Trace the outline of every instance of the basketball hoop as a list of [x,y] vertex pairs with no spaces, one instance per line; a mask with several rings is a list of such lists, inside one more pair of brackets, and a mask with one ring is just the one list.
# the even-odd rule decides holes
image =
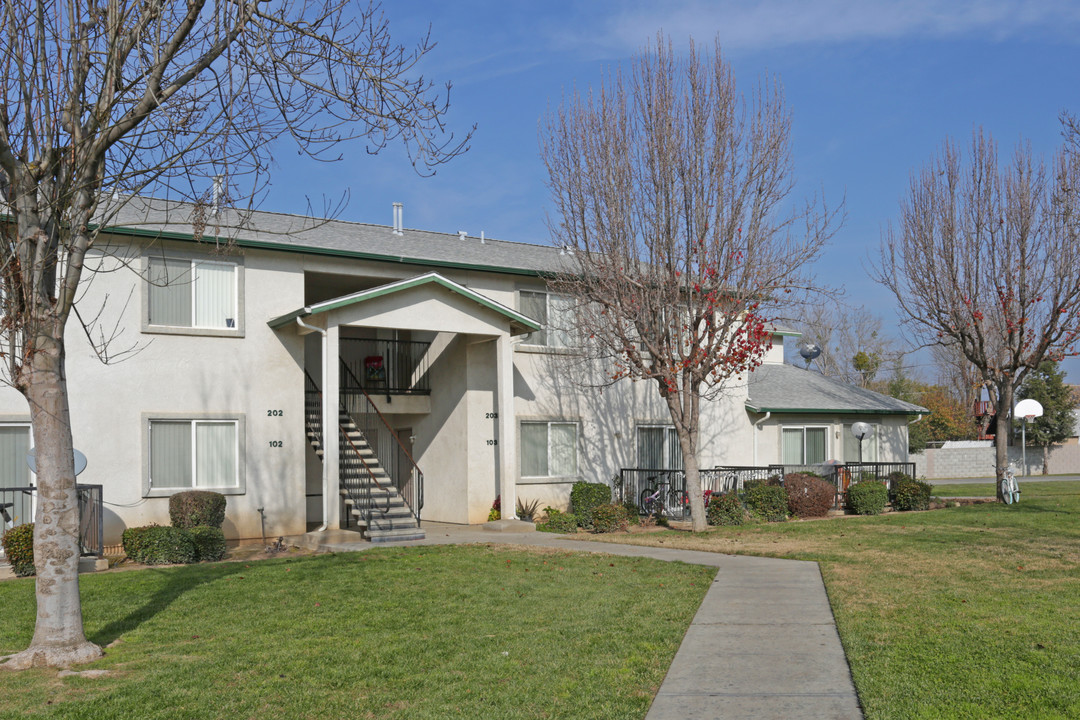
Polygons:
[[1037,417],[1034,415],[1025,415],[1024,418],[1025,422],[1031,422]]

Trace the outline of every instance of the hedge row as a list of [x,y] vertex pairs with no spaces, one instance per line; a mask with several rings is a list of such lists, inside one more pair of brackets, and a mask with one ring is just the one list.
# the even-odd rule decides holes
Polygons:
[[221,529],[207,526],[199,526],[188,529],[168,526],[149,525],[129,528],[124,531],[122,538],[124,550],[128,557],[137,562],[150,565],[163,564],[184,564],[202,561],[219,561],[225,556],[225,538]]

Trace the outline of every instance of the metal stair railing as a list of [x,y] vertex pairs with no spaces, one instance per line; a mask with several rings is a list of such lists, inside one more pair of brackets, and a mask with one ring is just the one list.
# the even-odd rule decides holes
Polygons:
[[[375,504],[371,490],[371,485],[376,483],[375,475],[361,452],[349,437],[346,427],[339,422],[339,436],[341,440],[339,455],[339,469],[343,470],[349,466],[347,459],[349,448],[358,460],[372,482],[363,483],[359,475],[354,477],[349,472],[339,472],[339,484],[369,527],[374,512],[386,513],[389,507],[389,495],[386,508],[378,508]],[[323,440],[322,409],[322,392],[305,369],[305,403],[306,425],[308,432],[312,434],[323,455],[322,461],[326,462],[325,455],[326,449]],[[338,412],[345,412],[343,404]]]
[[367,391],[345,362],[340,362],[342,403],[346,413],[358,428],[386,472],[389,479],[419,525],[424,499],[424,476],[409,451],[383,415],[375,405]]

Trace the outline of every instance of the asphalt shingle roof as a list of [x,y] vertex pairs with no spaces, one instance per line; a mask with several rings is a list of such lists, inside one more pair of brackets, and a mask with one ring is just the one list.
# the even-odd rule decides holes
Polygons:
[[930,412],[925,408],[824,376],[817,372],[785,364],[764,364],[749,375],[747,408],[757,412],[837,412],[863,414],[926,414]]
[[[463,240],[457,235],[404,228],[402,235],[395,235],[391,226],[336,220],[326,220],[303,216],[263,211],[242,213],[226,208],[218,217],[210,217],[204,235],[210,239],[215,235],[232,239],[240,246],[309,252],[413,264],[488,270],[532,275],[571,268],[571,258],[555,247],[486,238],[483,244],[479,238],[468,236]],[[160,236],[176,239],[190,239],[193,235],[194,205],[150,198],[132,198],[106,223],[110,231],[151,237]]]

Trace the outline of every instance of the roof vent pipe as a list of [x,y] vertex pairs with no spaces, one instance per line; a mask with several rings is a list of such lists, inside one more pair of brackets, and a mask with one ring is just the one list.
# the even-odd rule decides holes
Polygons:
[[485,235],[484,231],[482,229],[480,236],[480,243],[482,244],[486,244]]
[[467,235],[467,231],[462,230],[458,230],[459,240],[463,241],[466,239]]
[[399,202],[393,202],[393,234],[400,236],[403,235],[403,203]]
[[220,214],[224,195],[224,175],[215,175],[213,180],[212,199],[212,215],[216,216]]

